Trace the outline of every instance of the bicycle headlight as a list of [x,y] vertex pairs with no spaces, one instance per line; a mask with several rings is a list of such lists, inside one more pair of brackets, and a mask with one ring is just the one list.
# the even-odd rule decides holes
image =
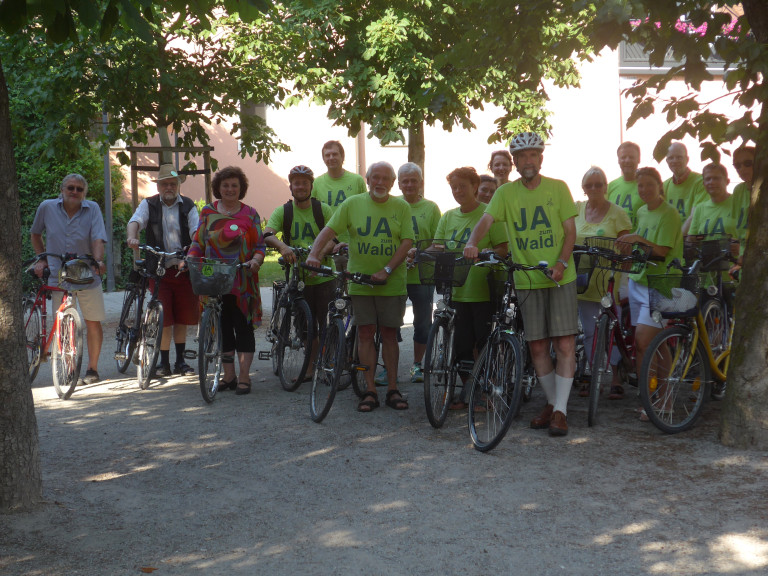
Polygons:
[[339,298],[334,301],[334,305],[337,310],[344,310],[346,307],[346,300],[342,298]]
[[613,302],[612,303],[612,298],[610,294],[606,294],[601,297],[601,306],[606,309],[611,307]]
[[707,287],[707,294],[710,296],[716,296],[718,292],[718,288],[714,285],[711,285]]
[[305,287],[305,282],[300,280],[297,286],[299,291],[303,291]]
[[651,317],[653,321],[659,324],[661,324],[663,318],[661,313],[657,310],[653,310],[651,314]]
[[438,312],[442,312],[446,310],[447,307],[445,301],[442,299],[438,300],[438,301],[436,305],[436,309]]

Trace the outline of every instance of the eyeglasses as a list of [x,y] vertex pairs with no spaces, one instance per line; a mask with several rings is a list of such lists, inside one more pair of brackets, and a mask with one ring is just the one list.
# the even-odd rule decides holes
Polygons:
[[583,185],[584,190],[585,189],[598,189],[603,187],[604,185],[605,184],[599,182],[597,183],[588,183]]
[[73,191],[75,190],[78,192],[82,192],[84,191],[84,187],[80,186],[69,185],[65,188],[69,191]]
[[739,169],[742,167],[749,168],[753,167],[753,160],[745,160],[742,162],[735,162],[734,164],[734,168]]

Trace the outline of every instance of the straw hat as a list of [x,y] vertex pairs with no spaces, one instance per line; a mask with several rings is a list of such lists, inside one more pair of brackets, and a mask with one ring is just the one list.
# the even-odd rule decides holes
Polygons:
[[186,176],[178,174],[172,164],[164,164],[160,166],[158,175],[156,179],[153,179],[154,182],[158,182],[166,179],[175,178],[181,183],[185,182]]

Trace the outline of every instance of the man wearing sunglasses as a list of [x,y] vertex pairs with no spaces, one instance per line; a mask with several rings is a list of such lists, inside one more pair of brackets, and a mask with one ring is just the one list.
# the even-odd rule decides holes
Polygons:
[[[103,260],[107,238],[101,211],[97,203],[85,199],[88,188],[87,181],[79,174],[69,174],[62,180],[59,198],[44,200],[38,208],[30,231],[31,243],[36,253],[49,252],[60,254],[91,254],[98,266],[92,282],[74,293],[82,312],[87,331],[86,338],[89,358],[88,366],[83,382],[87,384],[99,382],[98,361],[103,339],[102,323],[105,319],[105,308],[100,276],[107,270]],[[50,285],[58,284],[58,274],[61,263],[57,258],[49,262],[42,258],[35,266],[35,273],[41,278],[45,267],[51,270]],[[56,310],[61,303],[61,294],[53,292],[52,310]]]

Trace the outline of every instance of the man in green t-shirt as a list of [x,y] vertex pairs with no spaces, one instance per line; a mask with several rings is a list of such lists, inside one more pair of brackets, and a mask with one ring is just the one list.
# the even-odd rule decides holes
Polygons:
[[[528,343],[536,373],[547,398],[547,404],[541,414],[530,422],[532,428],[548,428],[551,436],[567,435],[567,404],[575,370],[575,336],[578,331],[575,273],[572,252],[576,236],[575,218],[577,210],[567,186],[564,182],[540,175],[545,142],[536,133],[522,133],[515,136],[510,146],[516,168],[521,178],[498,188],[485,213],[473,230],[464,252],[466,258],[477,258],[479,241],[488,233],[494,221],[506,221],[508,229],[511,253],[515,262],[532,265],[545,261],[549,263],[551,279],[542,274],[516,275],[515,281]],[[554,347],[557,357],[556,370],[550,356],[550,344]],[[551,280],[560,283],[558,288]]]
[[733,197],[728,193],[727,188],[729,181],[726,168],[721,164],[710,163],[703,168],[702,174],[705,188],[709,196],[708,200],[696,206],[688,220],[683,224],[682,231],[685,236],[700,236],[714,238],[730,237],[737,240],[737,234],[734,216]]
[[627,141],[620,144],[617,150],[618,161],[621,172],[621,176],[608,184],[607,195],[608,200],[622,208],[629,216],[633,229],[636,225],[636,212],[645,203],[640,199],[637,189],[636,173],[641,159],[640,148],[636,143]]
[[321,247],[343,232],[349,234],[349,268],[351,272],[370,274],[373,280],[386,282],[382,285],[366,286],[351,283],[349,287],[359,339],[359,354],[361,363],[369,368],[364,374],[368,388],[358,405],[358,411],[369,412],[380,406],[374,380],[374,369],[377,364],[377,354],[374,343],[377,324],[381,335],[382,356],[388,376],[388,390],[386,394],[386,405],[397,410],[408,409],[408,404],[397,388],[399,351],[396,329],[402,326],[407,295],[405,258],[413,243],[414,235],[410,207],[404,199],[392,197],[389,193],[395,181],[394,167],[385,162],[378,162],[369,167],[367,175],[369,193],[353,196],[342,203],[317,238],[307,261],[308,265],[319,266],[322,255]]
[[663,183],[665,199],[678,210],[682,222],[686,221],[695,206],[707,200],[708,196],[704,188],[701,174],[692,172],[688,166],[689,159],[685,145],[680,142],[673,142],[668,149],[666,160],[668,166],[674,175]]
[[[300,165],[291,169],[288,178],[292,198],[291,203],[292,217],[287,238],[285,234],[285,205],[278,206],[271,215],[264,230],[265,245],[277,250],[288,264],[293,264],[296,260],[296,256],[291,247],[308,248],[312,246],[324,223],[330,220],[332,213],[331,208],[311,197],[314,178],[312,170],[306,166]],[[315,326],[315,334],[319,336],[326,325],[328,304],[335,294],[333,278],[307,275],[305,281],[304,296],[311,310]],[[318,339],[316,336],[312,344],[311,359],[316,357]],[[315,215],[319,207],[323,222],[318,223]],[[329,253],[333,247],[333,241],[325,246],[324,253]],[[306,382],[311,380],[312,370],[307,371]]]
[[742,181],[734,188],[733,197],[734,219],[736,223],[737,234],[740,244],[740,260],[745,248],[748,223],[748,215],[750,207],[755,154],[755,147],[751,146],[741,146],[734,151],[733,156],[733,165]]

